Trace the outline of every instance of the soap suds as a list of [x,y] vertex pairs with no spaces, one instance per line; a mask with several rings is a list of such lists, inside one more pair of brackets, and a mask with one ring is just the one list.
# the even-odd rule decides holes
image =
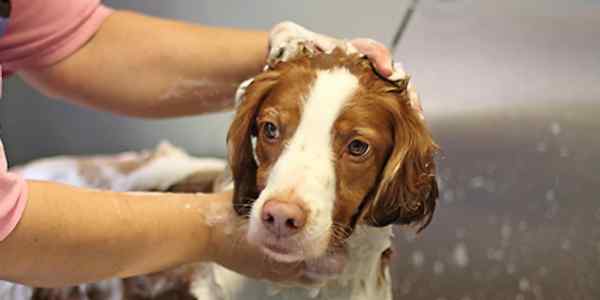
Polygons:
[[189,80],[182,79],[178,81],[173,85],[162,95],[161,94],[160,100],[170,100],[168,99],[178,98],[187,93],[192,92],[196,90],[203,89],[207,89],[214,88],[220,85],[213,81],[205,79]]
[[223,111],[232,108],[234,105],[234,97],[237,85],[234,81],[217,81],[206,79],[180,79],[167,89],[159,98],[160,101],[174,101],[185,98],[192,98],[197,99],[198,106],[202,107],[208,111]]
[[200,208],[199,211],[202,215],[207,225],[211,227],[220,226],[222,230],[226,235],[231,235],[236,229],[243,230],[247,229],[244,226],[245,220],[238,222],[231,221],[233,220],[239,219],[229,208],[218,203],[209,203],[206,207]]

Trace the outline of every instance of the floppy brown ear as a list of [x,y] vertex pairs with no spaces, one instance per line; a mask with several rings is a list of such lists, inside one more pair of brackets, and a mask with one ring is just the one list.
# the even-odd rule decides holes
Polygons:
[[405,101],[399,101],[389,109],[394,120],[393,125],[394,147],[379,178],[379,186],[375,189],[373,197],[364,209],[363,220],[371,226],[386,226],[392,224],[420,224],[419,231],[428,225],[432,218],[438,196],[438,188],[435,175],[435,167],[434,156],[437,148],[428,130],[415,110],[411,108],[409,103]]
[[256,185],[257,162],[255,160],[252,147],[252,136],[255,130],[255,122],[260,105],[268,95],[272,88],[276,83],[279,76],[278,72],[267,72],[258,75],[246,90],[242,100],[236,111],[233,121],[229,129],[227,137],[228,159],[234,182],[234,198],[233,196],[234,209],[241,215],[248,215],[250,211],[252,202],[258,197],[258,193]]

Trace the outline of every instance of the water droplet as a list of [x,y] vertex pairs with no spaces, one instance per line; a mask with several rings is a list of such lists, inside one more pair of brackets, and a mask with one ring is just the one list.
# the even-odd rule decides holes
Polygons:
[[561,132],[561,127],[559,123],[557,122],[553,122],[552,124],[551,122],[550,129],[551,133],[556,136],[560,134]]
[[521,294],[517,294],[515,298],[515,300],[525,300],[525,296]]
[[489,248],[487,251],[487,255],[488,259],[492,260],[501,261],[504,257],[504,251],[501,249],[497,249]]
[[546,193],[545,197],[547,201],[554,201],[555,199],[555,193],[553,189],[550,189],[546,191]]
[[467,266],[469,262],[468,254],[466,246],[464,243],[461,243],[457,244],[453,252],[453,260],[455,264],[459,267],[463,268]]
[[520,231],[522,232],[527,230],[527,222],[523,221],[520,221],[518,226]]
[[563,240],[563,242],[561,244],[561,249],[565,251],[569,251],[571,248],[571,241],[569,240]]
[[512,233],[512,229],[509,223],[504,223],[501,228],[501,236],[503,240],[508,240],[510,237]]
[[320,288],[309,288],[307,292],[309,298],[313,299],[317,297],[318,296],[320,292]]
[[554,204],[552,204],[545,213],[545,217],[549,219],[551,219],[555,217],[558,213],[559,208],[558,205]]
[[567,147],[565,146],[561,146],[559,150],[560,156],[561,157],[567,157],[569,156],[569,152]]
[[466,229],[460,228],[456,230],[456,235],[457,239],[463,239],[465,236],[465,230]]
[[444,264],[443,263],[439,261],[435,261],[433,267],[434,274],[439,275],[443,273],[445,268]]
[[472,189],[477,189],[483,187],[485,183],[485,179],[484,178],[480,176],[476,176],[476,177],[471,178],[469,185]]
[[547,151],[547,144],[544,142],[539,142],[536,146],[536,150],[539,152],[544,153]]
[[419,268],[424,264],[425,258],[423,252],[419,251],[415,251],[412,255],[412,261],[414,267]]
[[515,273],[516,272],[516,268],[515,264],[511,263],[508,263],[506,266],[506,268],[507,274],[511,275]]
[[416,233],[413,231],[404,231],[404,237],[406,241],[410,243],[416,240]]
[[454,196],[454,191],[450,190],[446,190],[446,192],[445,190],[442,197],[443,199],[446,203],[451,203],[453,202],[455,197]]
[[412,286],[413,282],[410,280],[405,280],[401,283],[400,288],[400,290],[402,294],[402,295],[406,295],[410,293]]
[[519,289],[524,292],[529,290],[530,288],[530,284],[528,279],[526,278],[521,278],[519,281]]

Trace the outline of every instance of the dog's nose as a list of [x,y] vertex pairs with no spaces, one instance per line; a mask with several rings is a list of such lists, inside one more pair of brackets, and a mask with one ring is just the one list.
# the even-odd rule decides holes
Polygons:
[[306,213],[300,205],[292,202],[286,202],[275,200],[269,200],[264,204],[261,217],[263,223],[267,230],[274,234],[277,238],[284,238],[289,237],[299,232],[304,227],[306,220]]

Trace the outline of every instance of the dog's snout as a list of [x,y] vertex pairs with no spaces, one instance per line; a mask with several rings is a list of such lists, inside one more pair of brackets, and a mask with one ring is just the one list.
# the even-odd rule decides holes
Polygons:
[[284,238],[289,237],[299,232],[305,225],[307,216],[305,211],[299,204],[292,202],[287,202],[276,200],[269,200],[264,205],[262,211],[261,218],[264,225],[267,230],[279,238]]

